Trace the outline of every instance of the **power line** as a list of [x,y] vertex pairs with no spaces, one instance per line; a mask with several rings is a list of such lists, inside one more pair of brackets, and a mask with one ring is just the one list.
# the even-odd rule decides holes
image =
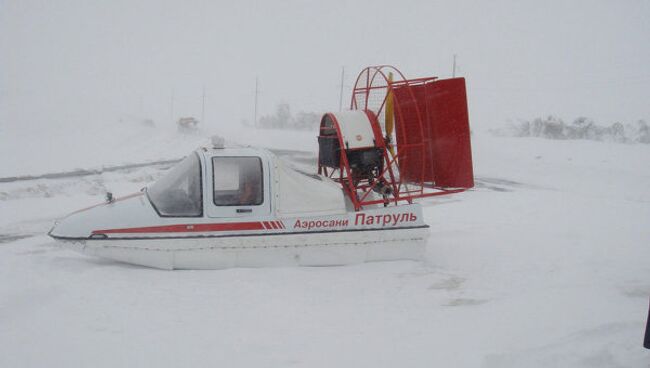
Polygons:
[[453,56],[453,63],[452,78],[455,78],[456,74],[456,64],[457,66],[456,62],[457,56],[455,53]]
[[203,86],[202,89],[202,102],[201,119],[201,123],[204,124],[205,124],[205,97],[206,99],[205,90],[205,86]]
[[256,76],[255,80],[255,84],[254,103],[254,119],[253,124],[256,128],[258,126],[257,122],[258,106],[258,97],[259,93],[258,82],[258,76]]
[[341,72],[340,94],[339,107],[339,111],[342,111],[342,109],[343,94],[344,82],[345,68],[343,65]]

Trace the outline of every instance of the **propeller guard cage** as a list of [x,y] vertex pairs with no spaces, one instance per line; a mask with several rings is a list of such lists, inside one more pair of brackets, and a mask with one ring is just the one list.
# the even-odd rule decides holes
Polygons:
[[370,205],[411,202],[418,198],[458,193],[474,186],[468,113],[464,77],[441,80],[436,77],[406,79],[400,71],[390,65],[367,67],[358,75],[352,93],[350,111],[324,114],[320,122],[318,173],[339,182],[357,210]]

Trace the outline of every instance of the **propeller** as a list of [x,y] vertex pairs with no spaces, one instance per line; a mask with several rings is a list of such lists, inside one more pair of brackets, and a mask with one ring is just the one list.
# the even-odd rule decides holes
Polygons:
[[394,151],[394,147],[392,143],[392,136],[394,129],[394,111],[392,89],[393,76],[392,72],[389,72],[388,77],[388,93],[386,98],[385,119],[385,125],[386,135],[385,139],[390,153],[393,157],[395,155]]

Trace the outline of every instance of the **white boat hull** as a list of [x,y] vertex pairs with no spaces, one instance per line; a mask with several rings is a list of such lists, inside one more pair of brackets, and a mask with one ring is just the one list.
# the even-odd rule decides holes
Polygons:
[[238,267],[326,266],[343,265],[366,262],[398,260],[420,260],[423,256],[425,244],[428,237],[428,225],[419,227],[367,230],[333,231],[267,234],[263,235],[235,235],[208,237],[203,236],[178,238],[97,239],[75,240],[63,240],[64,246],[82,253],[128,263],[163,269],[218,269]]

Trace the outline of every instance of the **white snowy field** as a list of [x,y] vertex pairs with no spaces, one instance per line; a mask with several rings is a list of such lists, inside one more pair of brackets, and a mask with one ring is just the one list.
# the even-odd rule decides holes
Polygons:
[[[209,144],[211,136],[202,130],[185,134],[179,133],[174,125],[155,127],[151,127],[131,122],[118,122],[109,121],[86,126],[64,126],[48,125],[35,127],[25,126],[0,125],[0,178],[5,177],[42,174],[79,169],[96,169],[101,167],[181,158],[199,146]],[[225,125],[216,133],[227,138],[236,137],[237,143],[275,148],[308,151],[317,151],[316,132],[267,130],[258,130],[236,126],[229,127]]]
[[[462,194],[424,201],[426,218],[432,229],[424,262],[381,262],[342,267],[250,269],[211,271],[158,271],[84,256],[59,248],[45,234],[55,218],[78,208],[102,201],[106,189],[120,196],[135,191],[160,176],[168,164],[88,176],[0,183],[0,367],[230,366],[391,367],[649,367],[650,351],[641,348],[650,291],[650,150],[649,146],[580,141],[554,141],[529,138],[499,138],[477,134],[472,138],[477,188]],[[0,147],[0,178],[182,157],[206,138],[199,135],[179,138],[175,132],[151,133],[141,126],[118,145],[98,134],[95,141],[69,139],[83,146],[63,150],[48,146],[47,139],[32,138],[33,147],[23,147],[8,138]],[[313,132],[248,132],[240,141],[294,150],[313,151],[317,147]]]

